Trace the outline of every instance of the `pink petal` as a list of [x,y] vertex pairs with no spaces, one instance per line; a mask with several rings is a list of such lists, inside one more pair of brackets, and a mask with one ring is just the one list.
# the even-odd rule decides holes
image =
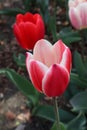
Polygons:
[[60,65],[66,68],[70,74],[71,68],[72,64],[71,66],[72,62],[72,58],[70,49],[67,47],[64,52],[62,58]]
[[29,74],[29,63],[32,58],[33,60],[33,55],[31,53],[27,52],[26,53],[26,67],[28,71]]
[[87,2],[85,2],[83,3],[78,5],[77,9],[80,13],[80,16],[82,21],[82,25],[80,26],[85,27],[87,27]]
[[[27,64],[27,67],[29,71],[30,78],[35,88],[40,92],[42,92],[42,80],[47,70],[47,67],[40,62],[34,60],[30,60],[29,64]],[[28,67],[29,67],[29,68]]]
[[40,61],[44,64],[48,66],[48,67],[54,63],[58,62],[56,61],[55,52],[52,51],[52,47],[51,43],[46,40],[42,39],[40,40],[35,44],[34,51],[34,59]]
[[55,64],[52,66],[51,66],[45,75],[42,81],[42,87],[43,93],[50,97],[53,97],[62,95],[66,89],[69,81],[69,75],[68,71],[65,70],[67,69],[65,69],[59,65]]
[[80,16],[79,12],[80,13],[76,8],[71,7],[69,11],[69,14],[70,20],[72,24],[76,29],[80,29],[82,22]]
[[74,0],[69,0],[68,4],[69,8],[71,7],[75,7],[76,5],[76,4],[75,0],[73,1]]
[[61,59],[62,59],[62,55],[64,51],[66,48],[66,47],[62,41],[63,40],[61,40],[57,41],[53,46],[52,49],[55,55],[56,59],[56,63],[60,63]]

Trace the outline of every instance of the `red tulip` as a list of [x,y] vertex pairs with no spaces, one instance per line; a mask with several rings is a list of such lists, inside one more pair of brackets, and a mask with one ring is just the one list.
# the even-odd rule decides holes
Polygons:
[[34,46],[37,41],[43,38],[44,38],[45,29],[44,24],[44,23],[41,16],[38,14],[34,14],[34,15],[28,12],[27,13],[23,15],[24,14],[18,14],[16,17],[16,22],[13,26],[13,30],[14,34],[15,35],[17,40],[22,48],[26,49],[30,50],[28,49],[33,49]]
[[52,47],[52,44],[46,40],[42,40],[44,39],[40,40],[36,43],[34,48],[33,55],[31,53],[27,52],[26,62],[26,66],[31,80],[35,88],[40,92],[41,92],[50,97],[53,97],[62,95],[66,89],[68,85],[70,78],[71,62],[71,53],[69,48],[65,45],[64,44],[61,40],[57,41]]

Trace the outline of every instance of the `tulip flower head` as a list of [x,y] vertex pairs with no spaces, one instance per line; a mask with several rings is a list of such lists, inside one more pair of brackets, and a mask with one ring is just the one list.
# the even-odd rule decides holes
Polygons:
[[58,41],[53,45],[49,42],[47,40],[41,39],[36,43],[34,48],[33,55],[31,53],[27,52],[26,61],[26,66],[31,80],[34,86],[38,91],[43,93],[48,96],[51,97],[59,96],[63,94],[67,87],[70,79],[71,61],[71,53],[68,47],[60,40]]
[[23,15],[24,14],[18,14],[16,17],[16,22],[13,26],[13,30],[14,34],[15,35],[18,42],[22,48],[29,50],[33,49],[34,46],[37,41],[43,38],[44,38],[45,30],[44,23],[42,17],[38,14],[32,14],[28,12]]
[[71,23],[74,28],[79,29],[87,28],[87,0],[69,0],[69,4],[68,2],[69,6],[69,16]]
[[75,7],[84,2],[87,2],[87,0],[69,0],[69,4],[68,2],[69,8],[71,7]]

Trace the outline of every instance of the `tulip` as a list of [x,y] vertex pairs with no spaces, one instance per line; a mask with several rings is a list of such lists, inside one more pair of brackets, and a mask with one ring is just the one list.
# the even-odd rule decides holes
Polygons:
[[35,88],[40,92],[45,94],[46,96],[53,97],[59,96],[63,94],[67,87],[70,79],[71,61],[71,53],[69,48],[65,45],[64,44],[61,40],[58,41],[53,45],[49,42],[46,40],[42,39],[38,41],[37,42],[34,47],[33,54],[27,52],[26,59],[26,66],[31,80]]
[[87,2],[87,0],[69,0],[68,4],[70,8],[71,7],[75,7],[79,4],[85,2]]
[[34,46],[37,41],[43,38],[44,38],[45,29],[44,24],[44,23],[41,16],[38,14],[32,14],[28,12],[23,15],[24,14],[18,14],[16,17],[16,22],[13,26],[13,30],[14,34],[15,35],[18,42],[22,48],[29,50],[33,49]]
[[76,29],[82,29],[87,28],[87,0],[69,0],[69,16],[72,26]]

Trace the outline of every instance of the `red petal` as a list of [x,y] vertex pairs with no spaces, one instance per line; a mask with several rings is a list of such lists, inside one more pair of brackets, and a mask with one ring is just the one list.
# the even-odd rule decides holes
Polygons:
[[16,17],[16,23],[19,24],[19,23],[24,21],[23,15],[22,14],[18,14]]
[[50,67],[48,71],[45,75],[42,81],[42,89],[44,93],[45,94],[50,97],[53,97],[62,95],[66,89],[69,81],[69,75],[68,71],[67,71],[62,67],[60,65],[54,64],[54,65]]
[[43,20],[41,16],[37,14],[35,14],[34,17],[35,21],[36,19],[36,24],[38,37],[39,40],[44,38],[45,32],[45,26]]
[[[13,29],[14,35],[15,35],[18,42],[22,48],[26,49],[26,43],[25,45],[26,41],[24,34],[24,31],[21,31],[21,30],[17,24],[14,24]],[[23,29],[22,26],[21,28]]]
[[24,15],[24,22],[30,22],[34,24],[35,24],[34,17],[33,19],[33,14],[32,14],[28,12]]
[[26,45],[27,43],[27,48],[32,49],[33,49],[34,46],[37,41],[38,40],[39,40],[37,37],[37,32],[36,27],[33,23],[27,22],[25,24],[25,32],[27,41]]
[[52,48],[56,58],[57,63],[61,63],[60,62],[62,58],[63,53],[66,48],[65,44],[61,41],[63,40],[58,40],[53,46],[53,48]]
[[45,73],[47,69],[47,67],[40,62],[34,60],[30,60],[30,62],[28,65],[27,63],[27,67],[29,71],[30,78],[35,88],[40,92],[42,92],[42,80]]
[[26,66],[29,74],[29,63],[32,58],[33,60],[33,55],[31,53],[27,52],[26,53]]
[[60,65],[66,68],[68,71],[70,73],[72,65],[72,57],[70,49],[67,47],[64,52],[62,58]]

